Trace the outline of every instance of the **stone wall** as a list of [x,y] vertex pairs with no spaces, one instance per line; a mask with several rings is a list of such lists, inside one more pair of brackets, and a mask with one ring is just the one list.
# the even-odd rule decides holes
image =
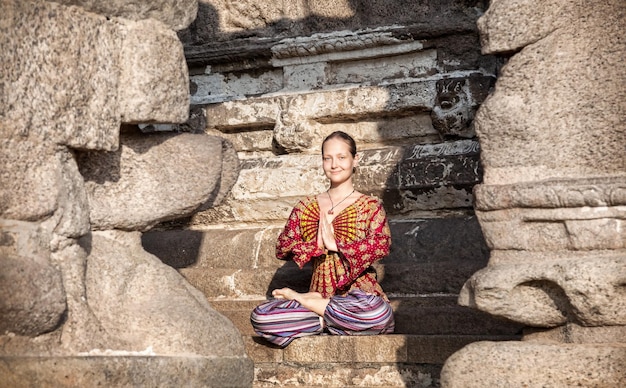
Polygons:
[[0,272],[0,385],[13,387],[48,386],[151,386],[169,385],[202,386],[242,386],[251,384],[253,370],[239,333],[229,320],[211,308],[204,296],[177,272],[141,247],[141,232],[165,220],[176,219],[220,202],[235,181],[238,171],[238,158],[229,143],[222,138],[203,134],[142,134],[137,124],[147,122],[185,123],[189,115],[188,72],[181,43],[175,31],[187,27],[196,16],[197,1],[118,2],[0,0],[0,46],[3,50],[0,78],[0,258],[2,265]]
[[[274,259],[275,238],[296,201],[302,196],[324,191],[326,183],[321,170],[320,145],[325,134],[341,129],[353,135],[360,147],[362,159],[354,181],[359,190],[382,198],[391,220],[394,241],[392,254],[385,264],[383,287],[392,294],[456,294],[469,275],[486,264],[486,247],[473,213],[472,186],[481,181],[480,150],[472,123],[474,113],[494,83],[498,64],[495,57],[481,55],[475,22],[485,5],[481,2],[422,2],[410,5],[400,2],[296,2],[290,5],[246,2],[236,7],[217,1],[201,1],[198,20],[181,33],[190,70],[192,119],[177,130],[208,133],[229,139],[240,157],[241,167],[238,180],[222,204],[197,213],[186,220],[165,224],[143,237],[148,249],[175,264],[188,279],[210,297],[264,297],[270,286],[286,282],[301,289],[307,287],[306,275]],[[197,241],[190,247],[175,249],[185,241]],[[173,129],[156,125],[151,130]]]

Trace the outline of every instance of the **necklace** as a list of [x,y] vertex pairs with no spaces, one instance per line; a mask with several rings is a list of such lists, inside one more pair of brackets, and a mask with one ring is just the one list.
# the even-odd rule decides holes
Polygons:
[[355,189],[353,189],[353,191],[340,201],[336,204],[333,204],[333,202],[328,190],[327,189],[327,194],[331,203],[331,207],[328,211],[329,216],[330,215],[334,214],[333,209],[344,201],[352,195],[355,191]]

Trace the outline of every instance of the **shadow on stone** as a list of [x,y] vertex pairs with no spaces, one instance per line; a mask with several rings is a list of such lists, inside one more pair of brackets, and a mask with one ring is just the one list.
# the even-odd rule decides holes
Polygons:
[[284,265],[277,269],[266,291],[266,297],[271,297],[271,292],[276,289],[286,287],[292,288],[298,292],[308,292],[311,278],[312,276],[312,267],[310,263],[306,264],[301,270],[294,261],[287,261]]
[[174,268],[184,268],[195,264],[198,260],[203,237],[203,233],[198,231],[186,230],[181,230],[177,231],[151,231],[143,234],[141,238],[142,245],[146,251],[156,256],[164,263]]

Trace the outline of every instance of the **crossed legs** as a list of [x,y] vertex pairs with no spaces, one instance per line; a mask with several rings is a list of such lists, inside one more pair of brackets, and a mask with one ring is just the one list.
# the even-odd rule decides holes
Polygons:
[[251,313],[251,322],[256,333],[273,343],[285,347],[296,338],[323,333],[325,325],[329,333],[337,335],[370,335],[392,333],[394,329],[394,323],[393,312],[389,303],[379,296],[367,294],[359,290],[354,290],[343,296],[334,296],[330,299],[323,298],[321,294],[315,292],[299,293],[288,288],[284,288],[273,291],[274,299],[257,306]]

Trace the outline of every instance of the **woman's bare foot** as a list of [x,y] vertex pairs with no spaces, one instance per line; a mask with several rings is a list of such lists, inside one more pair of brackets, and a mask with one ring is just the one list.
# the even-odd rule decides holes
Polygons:
[[272,295],[274,298],[291,300],[295,299],[296,295],[300,295],[297,292],[289,288],[282,288],[280,289],[276,289],[272,291]]
[[323,298],[321,294],[317,292],[299,293],[289,288],[282,288],[280,289],[275,289],[272,293],[273,296],[278,299],[282,299],[295,300],[303,298],[306,299],[321,299]]
[[289,288],[282,288],[280,289],[275,289],[272,293],[273,297],[279,299],[296,300],[303,306],[321,316],[323,316],[325,310],[330,300],[325,298],[318,292],[299,293]]

